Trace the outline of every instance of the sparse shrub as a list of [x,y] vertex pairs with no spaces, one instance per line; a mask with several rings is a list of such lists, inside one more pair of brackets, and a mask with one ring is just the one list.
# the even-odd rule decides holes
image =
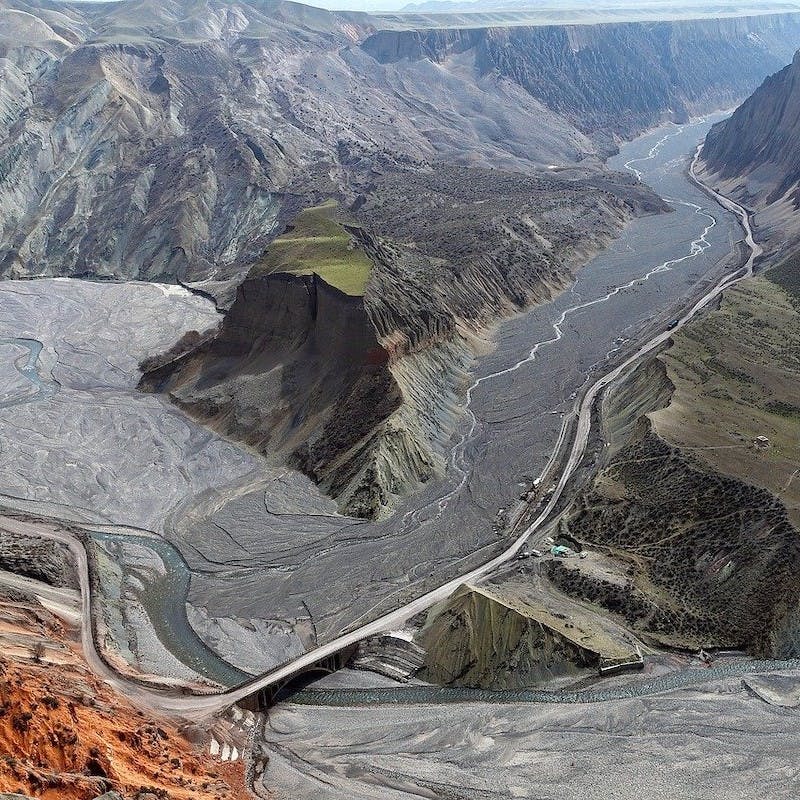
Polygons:
[[35,663],[39,664],[43,662],[42,661],[46,652],[46,644],[42,641],[38,641],[33,648],[32,657]]
[[19,733],[24,733],[28,731],[30,727],[30,723],[33,717],[32,712],[24,712],[13,715],[12,720],[12,728]]

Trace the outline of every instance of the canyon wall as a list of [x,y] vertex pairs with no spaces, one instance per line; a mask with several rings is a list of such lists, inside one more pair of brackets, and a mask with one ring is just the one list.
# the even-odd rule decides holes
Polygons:
[[420,642],[426,649],[424,675],[430,681],[444,685],[499,689],[508,689],[535,685],[554,676],[577,673],[583,667],[598,667],[601,655],[581,642],[581,631],[572,630],[563,620],[541,608],[526,603],[501,591],[465,584],[453,593],[445,607],[429,621],[420,638]]
[[616,138],[631,136],[663,119],[684,119],[688,113],[731,104],[785,63],[800,42],[800,23],[796,15],[642,24],[380,31],[381,19],[355,14],[331,13],[290,3],[206,2],[188,9],[178,3],[121,3],[66,6],[20,0],[0,2],[0,273],[5,276],[64,275],[194,281],[238,280],[298,208],[321,196],[337,196],[349,204],[386,173],[427,170],[440,161],[525,171],[597,157],[613,149]]
[[[273,461],[301,469],[334,498],[345,513],[374,518],[399,498],[445,470],[450,440],[460,417],[471,364],[487,325],[548,298],[568,285],[573,271],[607,243],[632,215],[665,212],[666,206],[651,192],[624,175],[575,173],[528,176],[474,168],[459,174],[442,169],[399,184],[382,180],[345,225],[353,247],[373,264],[363,297],[344,295],[316,275],[252,274],[241,285],[218,334],[208,341],[188,344],[188,350],[145,361],[144,389],[167,392],[181,407],[227,434],[249,443]],[[366,227],[386,232],[387,239],[369,232]]]
[[[474,355],[487,326],[565,288],[577,268],[608,242],[631,215],[665,211],[664,205],[630,178],[608,172],[601,161],[617,142],[665,119],[682,120],[694,110],[729,104],[782,64],[800,41],[800,15],[643,24],[383,31],[377,18],[276,2],[134,3],[61,6],[22,0],[0,0],[0,274],[14,278],[48,274],[187,282],[232,307],[219,335],[192,354],[173,354],[145,380],[209,423],[253,445],[270,459],[302,468],[349,512],[368,517],[444,469]],[[362,301],[335,297],[323,281],[255,277],[250,271],[299,211],[328,198],[338,199],[354,241],[375,265]],[[308,303],[312,294],[321,303],[319,316]],[[350,340],[334,353],[333,339]]]
[[770,249],[777,249],[787,243],[796,243],[800,233],[797,211],[800,206],[800,55],[795,55],[792,63],[772,75],[726,120],[715,125],[707,135],[702,154],[702,163],[705,179],[756,211],[755,220],[761,239],[770,241]]
[[595,25],[490,28],[461,30],[380,31],[361,45],[380,62],[431,59],[445,65],[461,52],[472,51],[479,74],[514,82],[588,136],[605,152],[613,151],[615,137],[630,138],[646,128],[668,119],[680,122],[693,113],[730,106],[748,94],[770,72],[790,60],[800,32],[797,16],[789,14],[745,18]]
[[790,64],[771,76],[727,119],[714,126],[707,136],[703,151],[703,160],[708,168],[722,180],[741,178],[744,183],[741,195],[753,201],[769,204],[789,193],[796,206],[800,201],[797,184],[800,178],[800,62],[799,52]]

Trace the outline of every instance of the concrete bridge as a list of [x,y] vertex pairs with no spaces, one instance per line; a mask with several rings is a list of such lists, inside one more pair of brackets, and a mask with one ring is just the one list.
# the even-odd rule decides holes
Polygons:
[[237,704],[242,708],[254,712],[264,712],[277,703],[300,691],[310,684],[322,677],[333,673],[345,667],[357,650],[359,644],[355,643],[344,647],[340,650],[329,654],[310,664],[303,666],[293,673],[282,676],[280,680],[274,683],[261,687],[253,693],[238,700]]

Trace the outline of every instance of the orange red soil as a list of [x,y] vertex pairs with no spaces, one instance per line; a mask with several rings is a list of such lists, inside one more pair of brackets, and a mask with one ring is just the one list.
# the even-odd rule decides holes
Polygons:
[[112,789],[127,798],[142,796],[173,800],[245,800],[243,763],[220,763],[207,754],[208,736],[194,735],[202,744],[192,744],[186,732],[170,722],[139,711],[107,685],[96,679],[84,662],[77,644],[57,618],[33,602],[0,600],[0,792],[16,792],[46,800],[89,800]]

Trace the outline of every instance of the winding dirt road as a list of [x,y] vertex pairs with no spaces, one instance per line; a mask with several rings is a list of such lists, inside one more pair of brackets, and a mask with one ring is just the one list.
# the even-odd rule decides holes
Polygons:
[[752,275],[754,262],[764,252],[754,239],[748,213],[743,207],[706,186],[696,176],[696,168],[702,148],[700,144],[690,167],[691,178],[724,208],[737,216],[743,228],[749,255],[744,265],[722,279],[679,318],[678,322],[652,338],[624,361],[593,383],[579,400],[576,410],[577,418],[569,456],[548,501],[537,516],[504,551],[481,566],[455,578],[395,610],[307,652],[295,659],[228,691],[212,695],[190,696],[156,691],[119,675],[108,666],[97,651],[92,633],[90,577],[86,553],[81,543],[67,532],[42,524],[5,519],[0,523],[6,530],[61,542],[68,547],[74,559],[80,579],[82,628],[82,644],[88,663],[97,674],[133,700],[151,708],[192,719],[201,719],[222,711],[261,689],[280,684],[318,661],[368,637],[401,626],[411,617],[444,600],[463,583],[479,581],[516,557],[526,543],[544,538],[548,520],[585,453],[591,428],[592,407],[600,393],[644,357],[653,352],[668,340],[676,328],[680,328],[711,303],[727,288]]

